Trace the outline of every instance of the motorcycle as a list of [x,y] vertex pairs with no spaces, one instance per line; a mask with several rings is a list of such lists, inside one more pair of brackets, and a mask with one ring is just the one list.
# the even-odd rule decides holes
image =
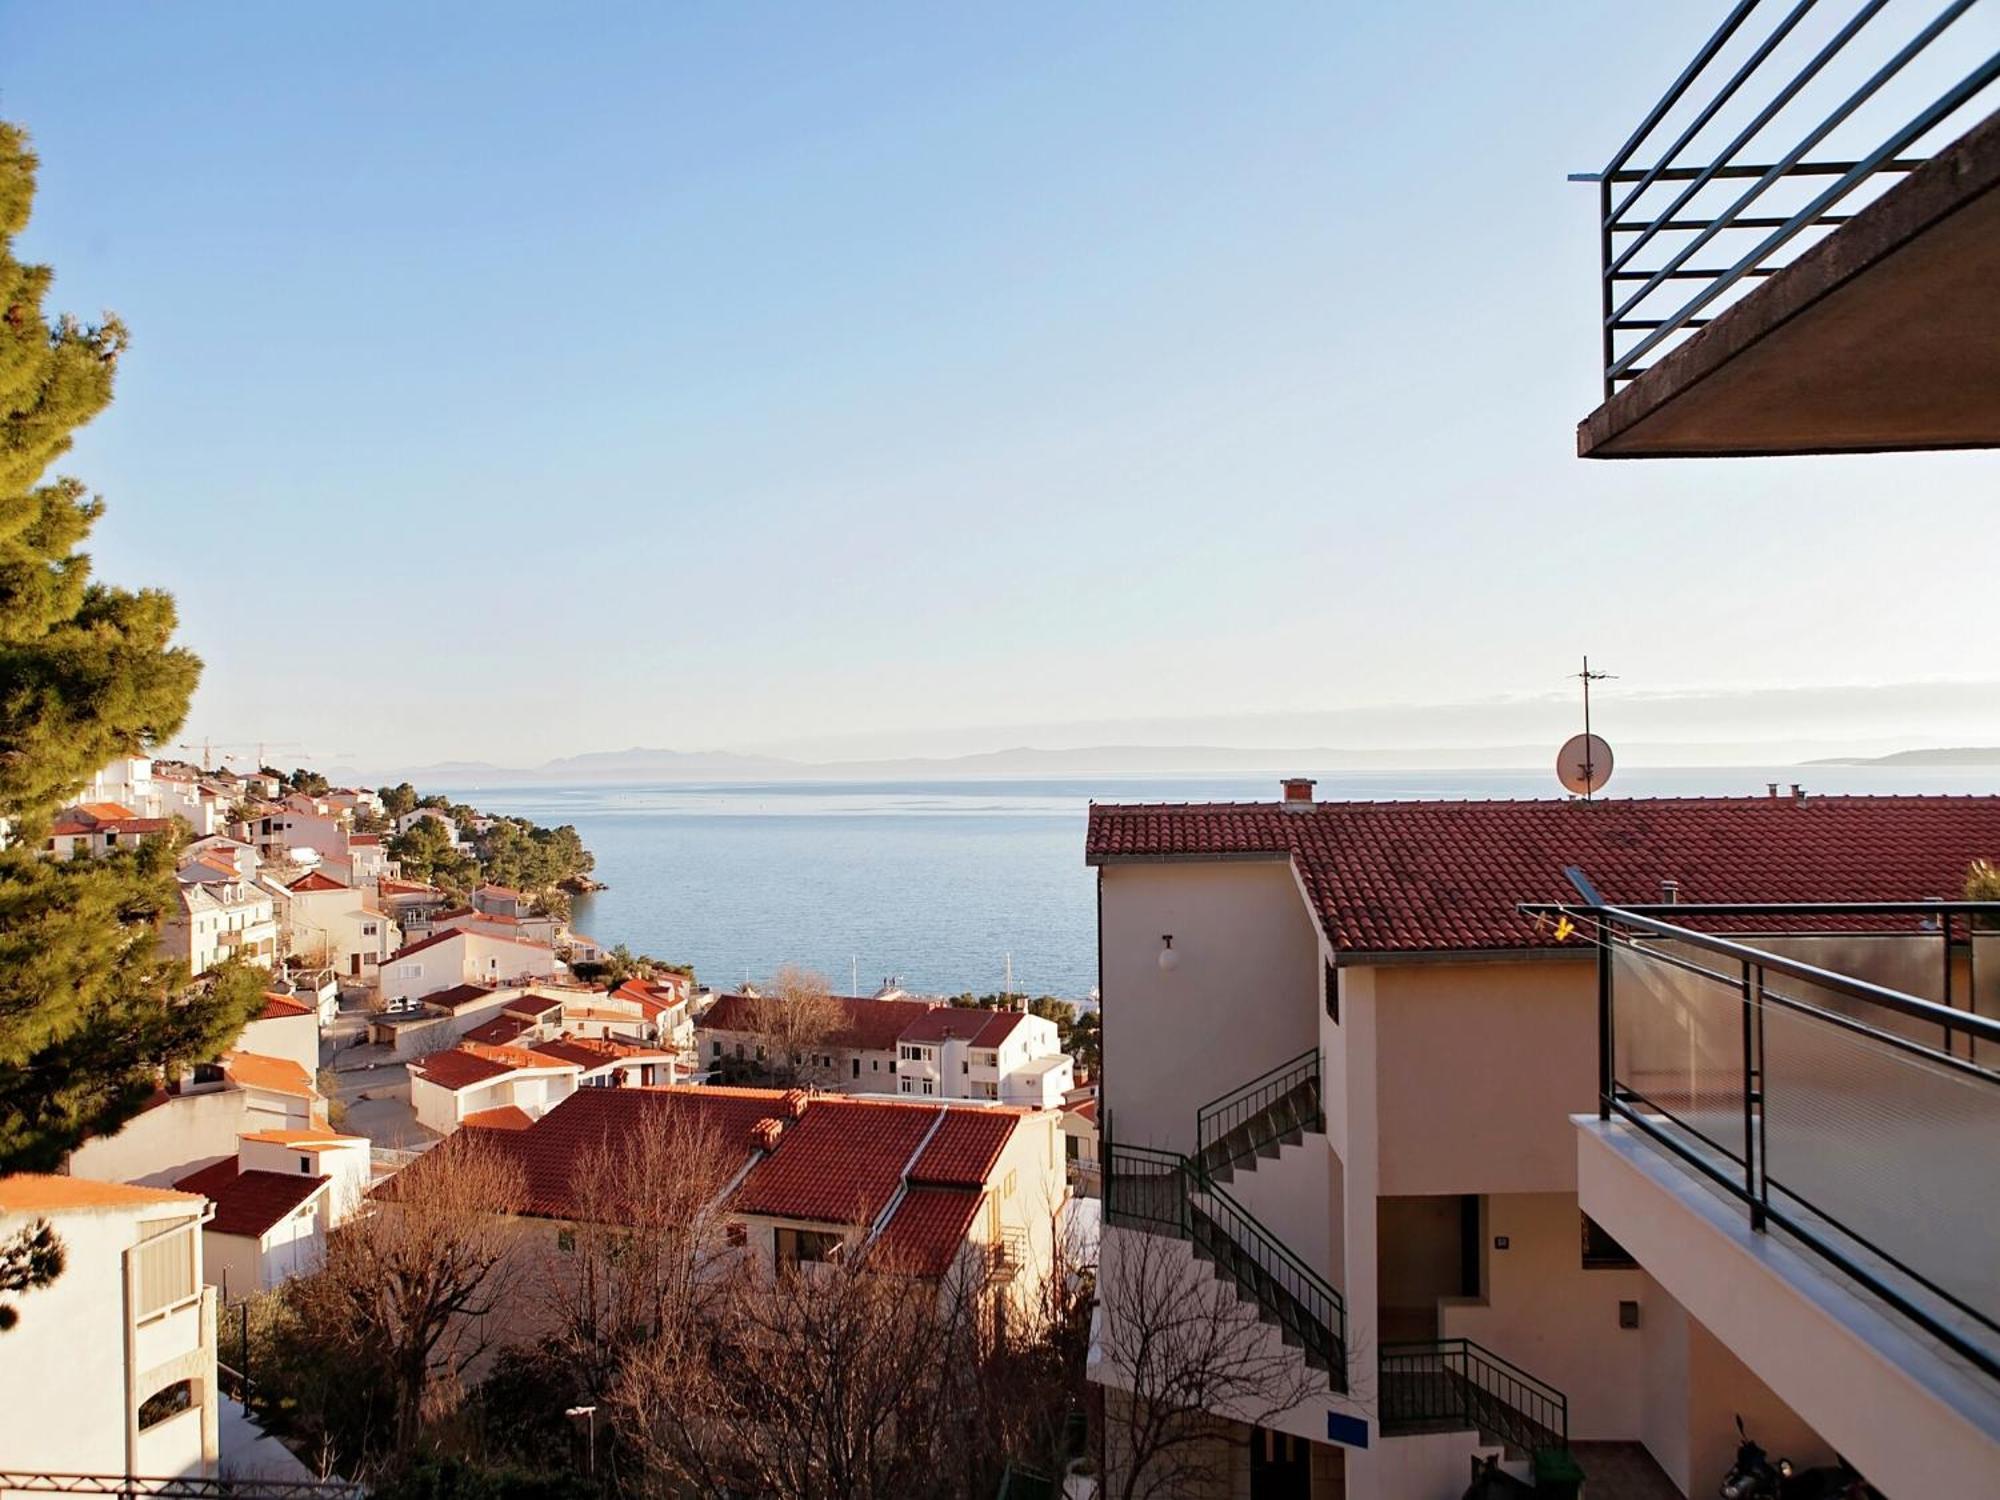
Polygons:
[[1740,1413],[1735,1420],[1739,1441],[1735,1461],[1718,1487],[1721,1500],[1884,1500],[1845,1460],[1797,1472],[1787,1458],[1772,1459],[1764,1448],[1748,1437]]

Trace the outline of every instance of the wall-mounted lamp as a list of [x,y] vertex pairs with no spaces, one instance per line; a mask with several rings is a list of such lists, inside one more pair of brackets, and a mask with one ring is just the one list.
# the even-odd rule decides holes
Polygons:
[[1163,945],[1158,957],[1159,968],[1164,972],[1172,972],[1179,964],[1179,955],[1173,947],[1173,935],[1165,934],[1162,939]]

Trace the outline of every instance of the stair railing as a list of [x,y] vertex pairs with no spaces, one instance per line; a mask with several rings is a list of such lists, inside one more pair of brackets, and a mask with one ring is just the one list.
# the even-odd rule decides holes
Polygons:
[[[1316,1046],[1272,1068],[1197,1109],[1197,1154],[1205,1160],[1212,1148],[1239,1130],[1264,1118],[1264,1126],[1229,1145],[1227,1165],[1234,1165],[1283,1137],[1286,1129],[1266,1114],[1272,1106],[1309,1083],[1318,1086],[1321,1075],[1320,1051]],[[1324,1130],[1323,1097],[1315,1086],[1315,1107],[1303,1123],[1305,1129],[1316,1131]]]
[[[1346,1324],[1343,1298],[1206,1173],[1198,1163],[1179,1153],[1158,1148],[1126,1146],[1106,1141],[1103,1150],[1104,1219],[1107,1224],[1174,1236],[1203,1247],[1211,1255],[1232,1252],[1254,1265],[1305,1314],[1307,1326],[1294,1329],[1301,1341],[1326,1364],[1334,1388],[1347,1389],[1345,1362]],[[1219,1232],[1225,1244],[1210,1244],[1210,1232]]]
[[1568,1446],[1567,1400],[1563,1393],[1468,1338],[1451,1338],[1418,1343],[1384,1344],[1379,1351],[1380,1421],[1385,1434],[1447,1420],[1490,1433],[1509,1444],[1529,1451]]

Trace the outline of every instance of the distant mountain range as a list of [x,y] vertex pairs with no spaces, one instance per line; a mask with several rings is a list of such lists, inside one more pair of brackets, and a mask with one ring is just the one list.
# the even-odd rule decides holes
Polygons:
[[2000,747],[1959,747],[1907,750],[1875,757],[1832,757],[1804,762],[1809,765],[1902,767],[1916,768],[1931,767],[1975,767],[2000,765]]
[[[1522,744],[1451,748],[1342,749],[1110,744],[1060,749],[1021,747],[962,755],[820,761],[722,750],[690,751],[642,747],[561,757],[528,768],[481,761],[453,761],[379,772],[340,768],[328,772],[333,781],[377,785],[407,780],[421,788],[729,781],[837,781],[1129,775],[1281,775],[1344,770],[1486,770],[1532,768],[1553,762],[1547,745]],[[1876,757],[1828,757],[1799,763],[1814,766],[1961,767],[2000,765],[2000,747],[1909,750]],[[1627,764],[1661,766],[1717,764],[1713,746],[1660,744],[1629,746]],[[1782,758],[1755,754],[1754,747],[1726,747],[1747,752],[1725,764],[1776,766]]]

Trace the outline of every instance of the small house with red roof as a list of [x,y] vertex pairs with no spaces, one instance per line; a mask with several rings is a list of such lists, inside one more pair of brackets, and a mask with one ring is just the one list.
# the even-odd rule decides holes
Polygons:
[[64,808],[56,816],[44,841],[44,854],[60,861],[82,856],[102,857],[118,850],[136,848],[145,838],[168,834],[173,825],[170,817],[142,816],[115,802],[85,803]]
[[422,1001],[429,995],[464,985],[521,987],[537,981],[552,980],[565,972],[552,947],[544,943],[467,928],[444,929],[396,951],[381,967],[381,995],[392,1007]]
[[472,1116],[503,1108],[514,1108],[534,1121],[575,1092],[585,1068],[580,1062],[515,1045],[498,1045],[467,1041],[447,1050],[436,1051],[408,1065],[411,1104],[418,1124],[440,1135],[452,1135]]
[[287,883],[283,888],[292,953],[316,966],[331,966],[339,975],[351,979],[372,976],[400,939],[399,928],[369,892],[348,884],[330,869],[316,869]]
[[265,1129],[240,1137],[238,1154],[182,1177],[173,1186],[208,1198],[215,1207],[202,1230],[204,1278],[227,1301],[269,1289],[292,1276],[308,1273],[322,1264],[327,1235],[358,1208],[370,1179],[370,1148],[366,1137],[343,1135],[323,1129]]

